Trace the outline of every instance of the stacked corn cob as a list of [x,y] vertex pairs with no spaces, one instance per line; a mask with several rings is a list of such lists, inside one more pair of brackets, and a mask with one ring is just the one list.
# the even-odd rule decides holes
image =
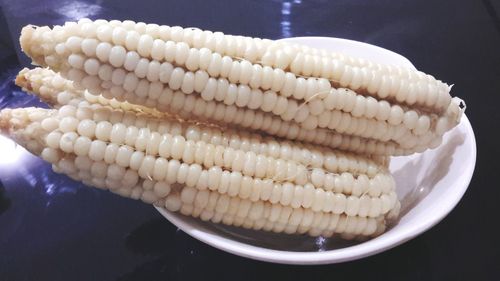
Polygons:
[[3,110],[0,114],[0,129],[30,150],[52,164],[55,170],[88,184],[212,222],[278,232],[331,236],[336,232],[352,238],[374,236],[384,231],[387,219],[398,216],[399,207],[393,179],[388,171],[389,156],[409,154],[438,146],[443,134],[458,123],[462,112],[457,100],[450,98],[448,85],[420,72],[395,66],[381,65],[336,53],[262,39],[225,35],[221,33],[140,23],[85,19],[53,28],[28,26],[23,29],[20,40],[23,49],[36,64],[50,68],[23,69],[15,82],[24,89],[37,95],[55,109],[28,108]]

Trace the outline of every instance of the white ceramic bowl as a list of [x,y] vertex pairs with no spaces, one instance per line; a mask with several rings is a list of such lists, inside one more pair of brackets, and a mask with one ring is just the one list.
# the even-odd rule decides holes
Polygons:
[[[222,250],[238,255],[254,259],[271,262],[293,264],[318,264],[335,263],[357,259],[378,253],[396,246],[409,240],[429,229],[443,219],[457,204],[466,190],[473,173],[476,157],[476,145],[473,131],[468,118],[464,114],[461,123],[444,137],[443,144],[438,148],[407,157],[394,157],[391,162],[390,169],[396,180],[398,195],[402,204],[401,219],[386,232],[378,237],[362,243],[347,242],[336,239],[315,238],[302,236],[279,234],[248,230],[204,222],[159,208],[158,211],[179,228],[188,234],[197,239]],[[334,50],[384,63],[414,67],[407,59],[400,55],[382,48],[364,43],[342,39],[318,37],[300,37],[284,39],[286,41]]]

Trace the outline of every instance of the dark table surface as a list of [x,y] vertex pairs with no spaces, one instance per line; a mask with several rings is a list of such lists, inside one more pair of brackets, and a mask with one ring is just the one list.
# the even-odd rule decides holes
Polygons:
[[179,231],[150,206],[100,190],[88,188],[51,172],[48,165],[3,141],[0,159],[0,280],[273,280],[280,278],[295,280],[373,279],[396,280],[500,280],[500,245],[497,228],[500,212],[498,170],[500,154],[497,142],[500,115],[500,0],[426,1],[295,0],[291,1],[206,1],[202,0],[176,1],[137,1],[103,0],[59,1],[0,0],[0,108],[40,104],[14,87],[11,79],[22,66],[27,66],[29,62],[19,51],[17,39],[22,26],[28,24],[44,25],[57,24],[82,17],[116,19],[126,19],[172,25],[191,26],[237,34],[275,39],[294,36],[328,36],[352,39],[381,46],[406,56],[420,69],[454,85],[452,93],[464,99],[468,104],[467,112],[476,134],[478,151],[476,170],[468,191],[458,205],[446,219],[424,234],[396,248],[362,260],[333,265],[315,266],[292,266],[263,263],[231,255],[204,244]]

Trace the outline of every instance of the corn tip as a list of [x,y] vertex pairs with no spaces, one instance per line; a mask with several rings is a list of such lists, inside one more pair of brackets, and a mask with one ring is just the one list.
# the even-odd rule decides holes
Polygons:
[[31,51],[29,47],[30,45],[33,33],[36,28],[36,26],[32,25],[27,25],[22,28],[21,33],[20,39],[19,39],[22,51],[29,55],[30,55]]

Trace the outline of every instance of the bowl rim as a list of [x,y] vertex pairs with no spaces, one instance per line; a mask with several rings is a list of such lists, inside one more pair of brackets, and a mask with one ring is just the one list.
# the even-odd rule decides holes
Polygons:
[[400,54],[382,47],[365,42],[342,38],[333,37],[311,36],[300,36],[296,37],[282,38],[275,41],[281,41],[285,42],[290,41],[295,42],[293,41],[312,40],[329,41],[340,42],[346,44],[353,44],[366,47],[375,50],[379,51],[398,58],[399,64],[404,64],[404,65],[413,69],[416,69],[412,62],[407,58]]
[[[339,249],[324,251],[310,252],[287,251],[270,249],[251,245],[197,229],[189,220],[182,220],[181,216],[170,212],[163,208],[154,206],[164,217],[183,231],[194,238],[214,247],[236,255],[262,261],[275,263],[305,265],[339,263],[362,258],[373,255],[400,245],[412,239],[433,227],[445,217],[453,210],[465,193],[470,183],[475,167],[477,151],[475,136],[470,122],[464,112],[459,126],[463,126],[465,130],[466,135],[470,140],[471,161],[464,162],[466,166],[462,178],[463,180],[454,187],[454,191],[446,201],[441,202],[440,211],[436,216],[430,216],[428,220],[422,220],[407,227],[399,231],[398,235],[392,235],[386,236],[382,235],[359,244]],[[311,39],[318,40],[342,41],[349,44],[360,44],[370,48],[375,47],[380,51],[393,53],[402,58],[412,66],[408,59],[398,54],[386,49],[366,43],[347,39],[328,37],[293,37],[286,39],[293,40]]]

